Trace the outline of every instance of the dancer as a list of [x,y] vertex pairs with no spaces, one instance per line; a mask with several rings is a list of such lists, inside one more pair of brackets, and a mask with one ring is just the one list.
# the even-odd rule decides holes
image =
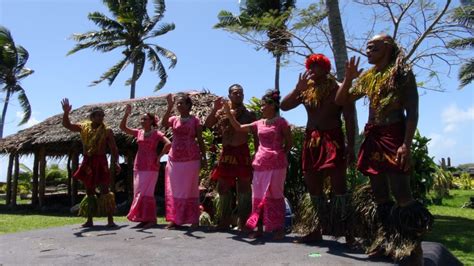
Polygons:
[[[366,220],[374,217],[376,221],[370,221],[364,224],[372,224],[378,227],[376,236],[369,236],[371,244],[368,248],[370,258],[384,254],[392,257],[396,260],[404,260],[411,265],[422,265],[423,261],[421,246],[421,237],[432,226],[432,216],[426,208],[412,197],[410,185],[410,168],[411,162],[410,149],[418,120],[418,97],[416,81],[410,66],[406,63],[403,52],[391,36],[383,34],[374,37],[367,43],[367,52],[368,62],[375,66],[361,75],[362,70],[358,70],[359,58],[352,57],[346,64],[346,71],[345,78],[337,93],[336,102],[342,104],[355,101],[363,96],[367,96],[369,100],[369,115],[368,122],[365,127],[365,138],[359,152],[357,167],[364,174],[369,176],[373,196],[376,216],[366,215]],[[356,210],[366,209],[372,202],[357,202]],[[352,81],[360,76],[357,83],[352,87]],[[396,204],[391,200],[390,190],[395,198]]]
[[[351,163],[354,159],[354,146],[355,124],[354,104],[350,103],[343,106],[335,104],[335,98],[339,85],[334,76],[330,74],[331,65],[329,60],[324,54],[312,54],[307,57],[305,64],[307,71],[300,75],[295,88],[282,100],[281,109],[285,111],[295,108],[301,104],[305,107],[308,119],[306,126],[305,140],[303,145],[302,164],[305,183],[309,194],[304,196],[299,209],[299,221],[297,227],[302,231],[307,234],[296,242],[310,242],[322,240],[322,224],[326,232],[334,236],[347,236],[348,214],[350,208],[345,176],[347,163]],[[324,179],[329,176],[330,180],[332,195],[329,201],[325,197],[323,189]],[[341,114],[344,114],[346,137],[344,135],[342,128]],[[350,236],[345,242],[352,242]]]
[[254,169],[252,185],[252,212],[245,225],[251,230],[253,230],[258,227],[256,232],[251,232],[249,237],[252,238],[260,237],[263,233],[263,225],[266,232],[273,232],[273,239],[278,240],[284,238],[285,234],[284,225],[285,212],[284,187],[288,162],[287,161],[287,154],[292,146],[291,131],[288,122],[279,115],[280,96],[278,91],[274,90],[269,90],[262,98],[262,105],[261,109],[263,118],[249,124],[240,124],[232,114],[229,103],[224,103],[224,108],[232,125],[236,130],[246,132],[253,131],[258,135],[259,143],[258,150],[253,161],[252,165]]
[[179,115],[170,117],[175,101],[170,93],[167,97],[168,109],[163,117],[161,123],[166,128],[171,127],[173,134],[169,156],[165,171],[165,183],[166,219],[169,223],[166,228],[173,229],[178,225],[191,224],[193,228],[198,226],[200,212],[199,207],[199,173],[201,167],[206,167],[206,152],[202,136],[202,127],[198,118],[189,114],[192,107],[192,99],[186,94],[178,94],[176,97],[176,108]]
[[[225,113],[222,109],[223,101],[220,97],[215,100],[213,108],[205,122],[206,127],[211,128],[215,126],[222,140],[222,151],[220,155],[218,163],[211,173],[211,179],[217,182],[217,191],[215,219],[217,224],[215,229],[220,230],[228,230],[232,222],[233,206],[237,206],[238,225],[239,229],[244,230],[246,222],[249,216],[251,209],[251,189],[252,171],[250,151],[248,145],[248,133],[235,130],[230,123]],[[231,112],[238,122],[243,124],[247,124],[256,120],[255,114],[246,109],[243,103],[244,95],[243,88],[238,84],[233,84],[228,89],[231,106]],[[255,147],[258,147],[257,135],[254,135],[254,139]],[[237,202],[235,202],[234,193],[234,189],[236,196]]]
[[[135,227],[146,229],[150,228],[155,225],[157,220],[156,215],[156,203],[154,193],[159,171],[161,157],[169,151],[171,143],[164,135],[163,133],[157,130],[157,118],[154,114],[148,113],[142,114],[140,119],[141,125],[141,129],[128,128],[127,121],[132,109],[131,105],[127,104],[123,118],[120,124],[120,129],[129,135],[135,137],[138,145],[138,149],[134,163],[134,198],[129,212],[127,218],[131,221],[140,223]],[[159,154],[157,154],[157,147],[160,142],[164,142],[164,146]]]
[[[117,175],[120,171],[120,166],[118,163],[118,151],[112,130],[107,127],[104,123],[104,110],[99,107],[93,107],[90,111],[89,116],[89,120],[80,124],[74,124],[70,122],[69,115],[72,109],[68,99],[64,98],[61,102],[63,113],[62,125],[69,130],[75,132],[80,132],[80,136],[83,144],[83,161],[72,177],[82,181],[86,189],[86,195],[80,204],[79,215],[87,217],[87,221],[81,227],[93,227],[93,216],[99,216],[106,215],[108,220],[107,227],[115,227],[116,225],[113,220],[113,216],[116,207],[114,194],[109,192],[110,176],[106,154],[106,148],[108,147],[111,153],[111,164],[115,164]],[[100,197],[96,198],[96,187],[100,188]]]

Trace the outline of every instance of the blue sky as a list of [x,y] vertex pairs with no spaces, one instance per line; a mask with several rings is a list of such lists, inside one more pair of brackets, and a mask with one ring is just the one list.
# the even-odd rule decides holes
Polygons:
[[[60,99],[68,97],[74,108],[88,104],[121,100],[129,98],[129,89],[123,82],[131,76],[131,67],[120,74],[112,86],[105,83],[92,87],[87,86],[121,58],[120,50],[105,54],[89,50],[82,51],[70,56],[65,55],[76,44],[69,37],[74,33],[82,33],[97,28],[86,17],[90,11],[108,12],[100,0],[0,0],[0,24],[10,29],[16,43],[25,47],[31,55],[26,67],[33,69],[35,73],[23,81],[22,86],[26,89],[33,111],[32,120],[26,125],[19,128],[20,110],[15,97],[10,103],[6,119],[5,136],[32,125],[61,112]],[[258,51],[225,31],[213,29],[219,10],[238,12],[239,5],[237,0],[168,0],[164,22],[175,22],[176,29],[155,42],[173,51],[178,56],[178,63],[174,69],[168,70],[169,78],[164,88],[158,92],[153,91],[158,81],[156,74],[146,70],[137,84],[136,98],[182,91],[207,89],[218,95],[226,95],[229,84],[238,83],[243,85],[247,100],[252,96],[260,97],[266,89],[274,87],[274,61],[271,55],[264,51]],[[429,145],[430,153],[438,161],[443,157],[450,157],[453,165],[474,162],[474,84],[458,91],[457,68],[448,75],[446,68],[442,66],[435,70],[440,73],[441,83],[446,92],[420,90],[420,112],[419,129],[421,134],[432,139]],[[290,64],[281,70],[281,90],[284,95],[294,88],[299,72],[303,71],[301,66]],[[363,27],[353,21],[347,20],[365,16],[362,10],[347,7],[348,0],[341,0],[344,24],[351,33],[358,34]],[[303,107],[281,114],[292,123],[298,125],[305,125],[306,117]],[[361,130],[367,119],[367,107],[358,102],[359,126]],[[1,158],[0,163],[0,180],[5,180],[6,158]],[[299,0],[297,5],[302,8],[315,1]],[[23,162],[30,164],[31,158],[24,158]],[[319,51],[331,55],[326,49]]]

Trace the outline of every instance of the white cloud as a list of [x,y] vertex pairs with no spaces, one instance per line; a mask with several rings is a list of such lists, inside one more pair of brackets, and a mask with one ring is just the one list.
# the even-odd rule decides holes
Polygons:
[[433,157],[434,157],[434,161],[437,163],[441,161],[441,158],[453,157],[452,151],[455,150],[455,149],[457,142],[452,138],[447,137],[440,134],[434,133],[433,133],[428,136],[429,139],[431,139],[429,143],[428,141],[428,145],[429,155]]
[[[39,123],[41,121],[37,119],[33,116],[31,116],[27,123],[23,124],[25,125],[18,126],[19,131],[20,130],[23,129],[28,128]],[[23,117],[23,113],[18,111],[17,113],[16,111],[16,116],[21,122],[21,120]]]
[[444,127],[443,131],[446,133],[452,132],[458,130],[460,125],[466,124],[470,124],[474,119],[474,106],[469,107],[465,110],[460,109],[456,104],[452,104],[443,110],[441,116]]

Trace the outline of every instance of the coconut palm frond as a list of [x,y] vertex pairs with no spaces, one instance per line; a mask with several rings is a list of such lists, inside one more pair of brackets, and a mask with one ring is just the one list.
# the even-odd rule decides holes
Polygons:
[[18,93],[18,100],[22,109],[23,113],[23,115],[22,119],[18,125],[22,125],[29,121],[30,118],[32,113],[31,106],[24,90],[20,85],[16,85],[15,88],[15,92]]
[[145,64],[146,58],[145,54],[141,49],[137,49],[136,52],[137,53],[132,53],[132,55],[130,57],[130,61],[133,62],[135,69],[136,67],[136,72],[135,77],[132,77],[126,81],[125,85],[131,85],[132,81],[132,78],[134,78],[136,82],[141,76],[142,75]]
[[157,45],[153,45],[158,53],[169,59],[171,62],[169,68],[174,68],[177,63],[177,57],[174,53],[167,49]]
[[463,88],[472,82],[473,82],[474,78],[474,58],[471,58],[468,62],[462,65],[459,71],[458,77],[461,83],[460,84],[460,88]]
[[19,72],[17,76],[17,80],[19,80],[23,79],[28,76],[34,73],[34,70],[32,70],[28,68],[22,68],[20,72]]
[[107,30],[113,30],[120,31],[124,30],[124,28],[121,24],[114,20],[109,18],[103,14],[99,12],[91,12],[93,13],[89,13],[88,18],[101,28]]
[[27,50],[23,47],[19,45],[19,46],[16,47],[17,53],[17,63],[15,68],[17,73],[18,73],[23,69],[27,62],[29,57],[29,54]]
[[163,35],[175,29],[175,24],[173,23],[168,23],[160,25],[159,29],[152,31],[150,35],[146,38],[157,37]]
[[94,86],[100,83],[105,80],[108,80],[109,85],[111,85],[114,81],[115,79],[121,71],[123,69],[126,67],[128,60],[127,56],[126,58],[123,59],[118,63],[112,67],[102,75],[99,79],[92,82],[90,86]]
[[148,57],[152,63],[153,70],[158,72],[158,75],[160,79],[160,81],[155,88],[155,92],[161,89],[165,84],[167,79],[167,74],[162,62],[154,49],[149,49],[148,56]]
[[456,39],[449,42],[447,46],[450,48],[456,49],[460,49],[473,48],[474,46],[474,38],[472,37],[468,38],[462,39]]
[[151,20],[156,22],[162,19],[166,10],[165,1],[163,0],[155,0],[153,1],[154,11],[154,15]]

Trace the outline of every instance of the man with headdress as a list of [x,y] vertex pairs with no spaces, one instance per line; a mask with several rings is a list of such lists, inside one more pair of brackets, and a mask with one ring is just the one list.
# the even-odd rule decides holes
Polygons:
[[[238,225],[241,230],[245,230],[245,224],[251,211],[251,204],[252,160],[248,145],[249,135],[244,132],[239,132],[234,129],[222,108],[223,106],[223,98],[216,99],[212,110],[205,122],[205,126],[209,128],[215,127],[222,140],[222,150],[217,165],[213,170],[211,174],[211,179],[217,182],[217,188],[218,196],[216,203],[215,219],[217,223],[216,229],[221,230],[227,230],[232,223],[233,206],[237,206]],[[243,103],[244,95],[242,86],[238,84],[234,84],[229,87],[228,95],[231,105],[232,113],[239,123],[246,124],[250,123],[256,120],[255,114],[246,109]],[[234,189],[236,193],[237,203],[234,199]],[[255,135],[254,137],[254,143],[258,143]],[[258,144],[254,146],[256,150]]]
[[[383,34],[375,36],[367,43],[367,52],[368,62],[375,66],[361,75],[362,70],[358,70],[359,58],[352,57],[346,64],[345,78],[336,96],[336,103],[343,104],[354,101],[364,96],[369,98],[369,117],[364,132],[365,138],[360,149],[357,164],[358,170],[370,178],[373,203],[376,215],[366,215],[365,219],[373,219],[364,224],[374,225],[376,235],[368,236],[370,244],[368,248],[369,256],[387,255],[392,257],[396,260],[404,260],[413,265],[422,263],[421,236],[432,226],[432,216],[424,206],[412,197],[410,185],[410,149],[418,120],[418,98],[416,81],[410,66],[405,62],[405,58],[403,53],[391,36]],[[357,202],[356,211],[369,208],[372,202]],[[396,204],[391,200],[390,190],[395,198]],[[356,84],[352,87],[352,81],[358,77]]]
[[[305,64],[307,71],[300,75],[295,89],[284,98],[281,104],[281,109],[285,111],[290,110],[301,104],[305,107],[308,117],[302,157],[302,166],[305,183],[309,193],[303,198],[299,209],[298,220],[296,228],[306,234],[303,238],[299,239],[298,242],[311,242],[321,240],[323,231],[334,236],[348,236],[347,221],[349,208],[345,174],[347,163],[354,159],[354,144],[355,126],[354,107],[353,103],[340,106],[335,103],[335,97],[339,85],[334,76],[330,74],[331,65],[329,60],[324,54],[312,54],[307,57]],[[324,178],[330,176],[331,194],[329,199],[325,198],[324,187]],[[342,128],[341,113],[344,117],[346,132],[346,137]],[[346,237],[346,241],[349,242],[353,239]]]
[[[112,227],[116,226],[113,220],[113,216],[115,209],[115,198],[113,193],[109,192],[110,176],[106,154],[107,145],[110,150],[112,156],[111,163],[116,165],[116,172],[120,173],[120,167],[118,163],[118,150],[114,138],[112,130],[106,127],[103,121],[104,117],[104,112],[102,108],[98,107],[93,107],[90,111],[89,120],[80,124],[72,124],[69,118],[69,114],[72,109],[68,99],[66,98],[61,101],[63,112],[62,125],[71,131],[76,132],[80,132],[80,136],[83,144],[83,161],[72,177],[82,181],[86,189],[86,195],[80,204],[79,215],[87,217],[87,221],[81,226],[88,227],[93,227],[93,216],[107,216],[108,220],[107,226]],[[99,187],[100,193],[99,199],[96,196],[96,188]]]

